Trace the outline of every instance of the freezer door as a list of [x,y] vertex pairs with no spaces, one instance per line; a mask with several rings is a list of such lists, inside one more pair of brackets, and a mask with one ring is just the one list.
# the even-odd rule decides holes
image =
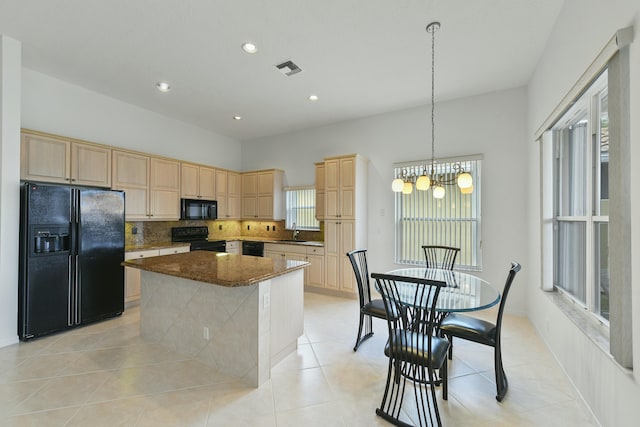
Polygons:
[[73,289],[70,284],[70,278],[73,274],[69,249],[71,210],[71,190],[67,187],[54,186],[29,183],[24,183],[21,193],[20,251],[19,274],[18,336],[23,340],[64,329],[73,324]]
[[80,316],[77,322],[84,323],[112,316],[124,312],[124,268],[120,265],[124,258],[125,225],[124,220],[124,192],[83,189],[78,191],[77,204],[79,208],[77,233],[78,237],[78,282],[76,286],[79,305],[78,309]]

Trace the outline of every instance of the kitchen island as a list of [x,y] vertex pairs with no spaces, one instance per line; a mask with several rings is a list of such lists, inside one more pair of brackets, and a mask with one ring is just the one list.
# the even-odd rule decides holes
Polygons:
[[141,269],[141,334],[144,339],[158,343],[195,358],[226,373],[241,378],[256,387],[270,379],[270,368],[297,348],[297,339],[303,332],[303,304],[304,268],[308,263],[300,261],[289,261],[205,251],[190,252],[153,258],[126,260],[123,266]]

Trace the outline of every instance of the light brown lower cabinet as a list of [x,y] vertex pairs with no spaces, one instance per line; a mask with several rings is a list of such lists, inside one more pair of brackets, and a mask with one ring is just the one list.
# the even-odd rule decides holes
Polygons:
[[[125,303],[130,303],[139,300],[140,296],[140,284],[141,270],[134,268],[125,267]],[[189,252],[191,247],[187,246],[177,246],[166,248],[126,252],[124,258],[125,260],[145,258],[161,256]]]

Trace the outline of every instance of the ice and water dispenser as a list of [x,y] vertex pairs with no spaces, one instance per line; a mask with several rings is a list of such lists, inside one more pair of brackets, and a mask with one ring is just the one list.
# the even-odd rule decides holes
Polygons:
[[44,229],[34,229],[34,253],[44,253],[65,251],[69,251],[69,239],[68,228],[48,228]]

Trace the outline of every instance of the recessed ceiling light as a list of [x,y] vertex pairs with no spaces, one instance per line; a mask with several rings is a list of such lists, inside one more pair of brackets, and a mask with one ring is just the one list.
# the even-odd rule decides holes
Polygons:
[[246,42],[242,44],[242,49],[247,53],[252,54],[257,52],[257,47],[254,43],[250,42]]
[[232,119],[237,120],[242,120],[242,117],[237,115],[232,117],[234,118]]
[[308,97],[308,99],[311,101],[316,101],[320,98],[317,95],[313,94]]
[[169,83],[165,82],[158,82],[156,85],[157,89],[162,92],[169,92],[171,89],[171,87]]

